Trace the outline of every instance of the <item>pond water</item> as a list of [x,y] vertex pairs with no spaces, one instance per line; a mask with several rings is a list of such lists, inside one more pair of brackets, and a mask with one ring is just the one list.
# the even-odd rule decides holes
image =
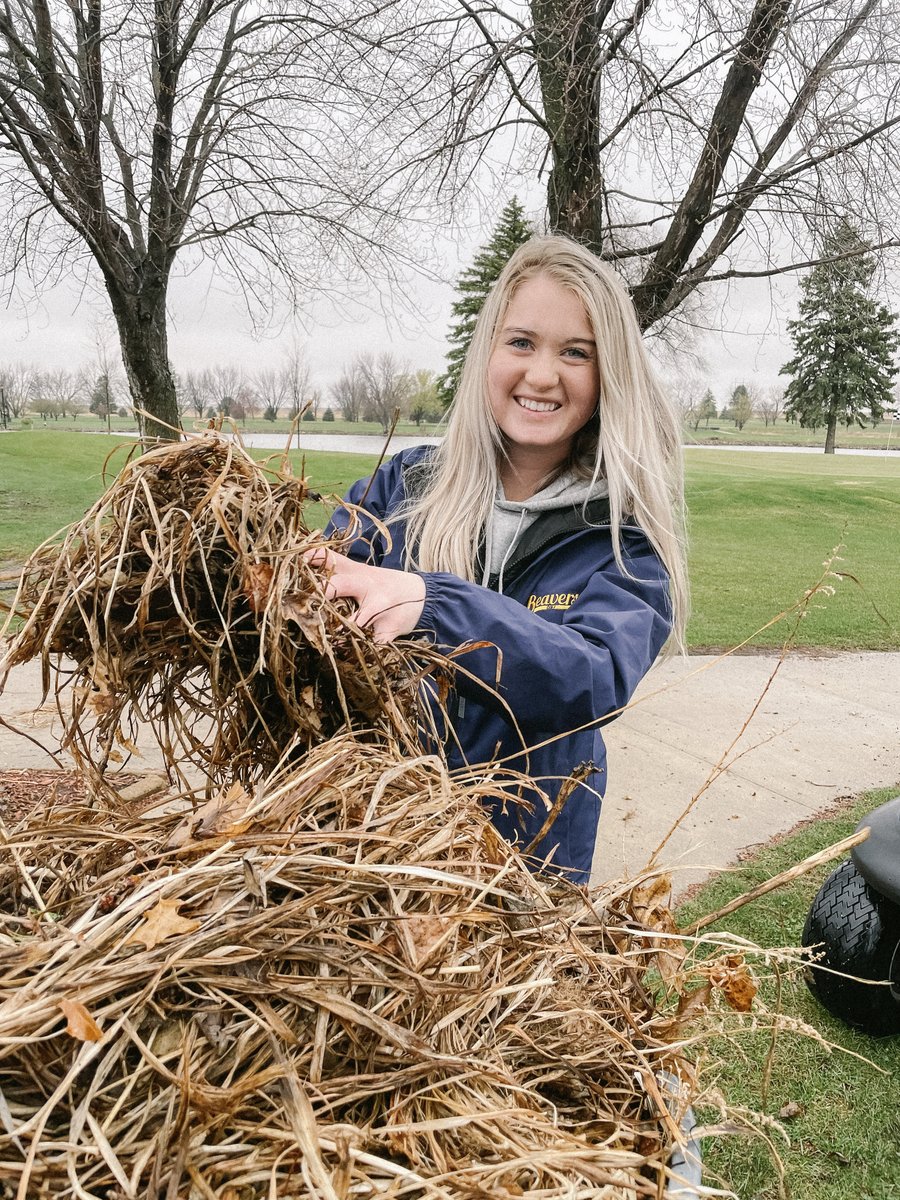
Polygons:
[[[380,454],[385,444],[385,438],[379,435],[359,434],[337,434],[305,433],[301,431],[298,439],[296,434],[291,435],[290,441],[291,449],[368,454]],[[267,449],[283,449],[288,441],[287,435],[249,433],[242,436],[243,443],[249,447]],[[438,445],[441,439],[433,437],[395,436],[390,439],[387,454],[392,455],[401,450],[421,445]]]

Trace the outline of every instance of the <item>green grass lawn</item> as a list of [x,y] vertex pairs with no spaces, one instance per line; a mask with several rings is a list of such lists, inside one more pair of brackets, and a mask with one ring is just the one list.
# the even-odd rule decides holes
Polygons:
[[[823,562],[837,544],[844,543],[836,569],[855,575],[860,584],[844,579],[831,597],[817,598],[796,634],[797,645],[877,649],[900,648],[900,463],[892,458],[859,458],[734,451],[689,451],[686,456],[693,604],[689,640],[692,646],[734,646],[794,602],[821,576]],[[784,621],[756,639],[759,645],[781,645],[790,627]]]
[[[24,429],[39,432],[86,432],[94,434],[106,432],[107,422],[90,413],[83,412],[75,416],[44,420],[33,414],[13,422],[13,430]],[[320,420],[314,421],[301,421],[299,425],[300,436],[309,433],[383,435],[383,428],[379,421],[353,422],[338,420],[329,422]],[[257,417],[249,417],[245,420],[235,422],[234,428],[242,434],[259,433],[283,437],[286,442],[292,430],[298,428],[286,417],[280,417],[273,422]],[[429,436],[443,432],[442,423],[425,423],[418,425],[410,421],[399,421],[396,427],[396,434],[407,436]],[[134,417],[111,415],[110,432],[134,432],[137,427]],[[189,430],[206,428],[207,420],[198,421],[192,412],[182,416],[183,427]],[[225,421],[225,429],[231,429],[230,422]]]
[[[846,579],[802,620],[795,639],[799,645],[845,648],[887,649],[900,647],[900,459],[858,458],[715,450],[687,452],[687,472],[694,616],[688,634],[692,647],[730,647],[744,640],[777,614],[797,601],[822,573],[822,562],[839,542],[845,543],[837,568],[857,576],[861,586]],[[101,492],[103,459],[114,449],[113,468],[123,462],[128,445],[120,438],[39,430],[0,434],[0,561],[21,559],[43,539],[82,513]],[[372,469],[375,457],[326,452],[306,452],[305,469],[314,486],[325,494],[342,494],[350,483]],[[758,645],[781,645],[790,629],[784,622],[757,638]],[[325,521],[326,510],[319,506],[310,514],[311,524]],[[301,456],[290,453],[297,471]]]
[[[88,437],[51,430],[0,435],[0,562],[23,559],[37,544],[83,513],[102,493],[104,488],[103,467],[109,455],[108,471],[114,474],[124,463],[133,444],[122,437],[99,435]],[[303,456],[291,451],[290,459],[298,472],[304,459],[306,473],[317,490],[326,495],[342,495],[352,482],[372,469],[377,457],[325,452],[308,452]],[[314,505],[310,512],[310,523],[314,525],[328,519],[325,505]],[[271,451],[253,452],[259,460],[281,457]]]
[[[824,447],[825,429],[813,430],[780,420],[767,426],[762,420],[752,418],[740,430],[729,419],[711,419],[708,429],[703,423],[696,431],[689,424],[684,427],[684,444],[712,444],[725,446],[741,444]],[[837,448],[900,448],[900,422],[882,421],[875,425],[861,428],[855,424],[848,428],[839,425],[836,435]]]
[[[814,1027],[834,1049],[796,1032],[780,1031],[773,1047],[769,1031],[745,1032],[706,1048],[710,1081],[718,1083],[732,1105],[742,1105],[775,1119],[790,1102],[800,1105],[800,1115],[782,1122],[790,1144],[777,1135],[773,1139],[784,1164],[788,1196],[793,1200],[896,1200],[900,1193],[900,1116],[897,1105],[897,1074],[900,1069],[900,1037],[874,1039],[851,1030],[824,1012],[799,978],[785,980],[779,1006],[774,983],[766,981],[760,995],[768,1006]],[[849,835],[863,816],[895,793],[883,791],[866,794],[833,818],[821,818],[706,886],[678,914],[681,925],[712,911],[770,877]],[[837,861],[731,914],[717,927],[767,948],[798,946],[805,917],[814,894]],[[741,1200],[778,1200],[777,1172],[763,1141],[741,1137],[716,1137],[704,1143],[705,1183],[714,1184],[717,1177],[727,1182]],[[764,1092],[765,1064],[770,1051],[773,1055],[769,1088]],[[702,1121],[714,1122],[718,1115],[703,1109],[698,1114]]]

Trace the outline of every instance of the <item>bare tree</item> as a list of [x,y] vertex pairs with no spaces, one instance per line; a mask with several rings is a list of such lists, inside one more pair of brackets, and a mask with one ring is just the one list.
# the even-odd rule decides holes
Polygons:
[[21,418],[26,414],[33,391],[33,383],[36,372],[33,366],[19,362],[0,368],[0,384],[3,388],[5,402],[10,418]]
[[309,410],[314,420],[318,420],[322,403],[322,391],[318,388],[311,388],[308,394],[307,402],[309,406]]
[[745,276],[765,276],[800,268],[816,257],[817,232],[843,210],[853,212],[874,248],[899,245],[900,97],[895,81],[900,45],[899,0],[721,0],[672,0],[664,6],[644,0],[529,0],[527,7],[475,4],[473,0],[446,0],[446,37],[422,44],[420,79],[430,78],[432,147],[420,160],[439,164],[443,181],[468,178],[480,161],[500,160],[518,172],[538,174],[546,162],[548,226],[578,238],[617,266],[628,279],[643,329],[669,322],[702,285]]
[[288,410],[288,417],[295,421],[308,402],[310,387],[310,368],[304,348],[295,336],[284,356],[280,374],[280,383]]
[[89,395],[89,409],[106,421],[107,431],[111,431],[111,417],[117,406],[117,399],[121,391],[120,381],[122,362],[115,344],[115,336],[109,322],[97,318],[92,325],[93,362],[92,369],[88,369],[88,382],[85,387]]
[[361,420],[366,398],[366,385],[358,358],[344,371],[330,389],[330,393],[336,404],[340,408],[343,421],[354,422]]
[[5,0],[0,9],[0,186],[11,207],[7,270],[29,269],[34,276],[81,267],[88,277],[98,272],[112,307],[134,404],[146,413],[145,434],[166,437],[180,424],[167,340],[166,299],[175,258],[189,265],[203,256],[238,279],[254,315],[268,311],[275,294],[295,301],[322,287],[328,272],[343,282],[354,267],[383,267],[391,275],[396,261],[387,258],[396,213],[407,197],[402,188],[378,191],[360,176],[360,161],[375,175],[380,144],[394,152],[391,137],[379,138],[387,110],[371,80],[388,72],[389,54],[365,29],[384,9],[376,0],[331,0],[327,6],[270,0]]
[[760,392],[756,399],[755,406],[755,412],[764,422],[764,426],[775,425],[783,410],[784,404],[784,389],[777,385],[772,385]]
[[186,406],[184,412],[191,408],[198,420],[202,419],[212,405],[213,387],[211,375],[207,369],[202,371],[186,371],[182,377],[182,393]]
[[696,431],[704,415],[705,392],[707,392],[706,372],[707,368],[705,362],[688,355],[679,357],[676,362],[656,363],[661,378],[666,378],[668,392],[681,414],[683,423],[688,424]]
[[272,368],[266,368],[256,371],[253,378],[255,390],[261,405],[264,418],[273,421],[277,420],[280,409],[284,406],[287,394],[287,380],[283,370]]
[[192,407],[192,396],[190,390],[187,388],[185,379],[178,373],[173,370],[173,381],[175,389],[177,410],[180,418],[184,417]]
[[238,399],[246,417],[256,418],[260,413],[262,405],[260,397],[256,389],[251,382],[245,379],[238,391]]
[[233,364],[219,364],[210,371],[212,389],[213,405],[222,416],[228,417],[234,415],[232,410],[238,405],[242,405],[242,394],[245,387],[245,382],[241,369]]
[[36,377],[35,392],[50,402],[52,415],[69,416],[74,417],[88,408],[87,381],[83,371],[71,371],[64,367],[42,373]]
[[413,380],[409,373],[389,351],[376,356],[368,354],[358,355],[356,362],[364,390],[363,413],[366,420],[379,422],[384,434],[388,433],[397,413],[403,413],[413,392]]

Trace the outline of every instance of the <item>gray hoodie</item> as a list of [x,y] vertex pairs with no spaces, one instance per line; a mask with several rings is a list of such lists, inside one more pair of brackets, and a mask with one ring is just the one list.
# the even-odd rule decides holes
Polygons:
[[508,501],[499,481],[485,541],[485,565],[481,583],[485,585],[492,575],[499,576],[497,590],[502,592],[504,567],[522,534],[543,512],[568,507],[579,507],[589,500],[608,495],[606,480],[599,480],[593,484],[568,469],[545,487],[524,501]]

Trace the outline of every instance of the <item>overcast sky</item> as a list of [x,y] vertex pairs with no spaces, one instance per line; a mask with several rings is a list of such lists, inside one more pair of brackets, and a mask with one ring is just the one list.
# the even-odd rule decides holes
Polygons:
[[[314,384],[325,392],[358,352],[390,350],[412,369],[442,370],[454,294],[453,281],[489,233],[475,230],[469,247],[446,247],[439,267],[445,282],[413,279],[405,304],[412,311],[386,318],[379,311],[387,289],[372,284],[373,311],[338,313],[320,302],[297,332],[306,349]],[[709,381],[719,399],[739,382],[778,383],[778,370],[790,353],[783,322],[795,314],[796,283],[782,277],[772,295],[767,281],[748,281],[708,294],[700,320],[710,327],[708,332],[691,334],[686,346],[662,356],[663,375],[698,358],[698,374]],[[170,295],[170,356],[178,372],[226,363],[239,365],[249,374],[260,368],[278,366],[292,337],[290,324],[263,337],[253,337],[250,319],[230,285],[205,283],[196,276],[174,281]],[[116,341],[104,297],[60,284],[37,295],[33,288],[23,289],[0,309],[0,363],[23,361],[43,368],[88,366],[97,360],[95,344],[98,323],[105,323],[110,346]]]

